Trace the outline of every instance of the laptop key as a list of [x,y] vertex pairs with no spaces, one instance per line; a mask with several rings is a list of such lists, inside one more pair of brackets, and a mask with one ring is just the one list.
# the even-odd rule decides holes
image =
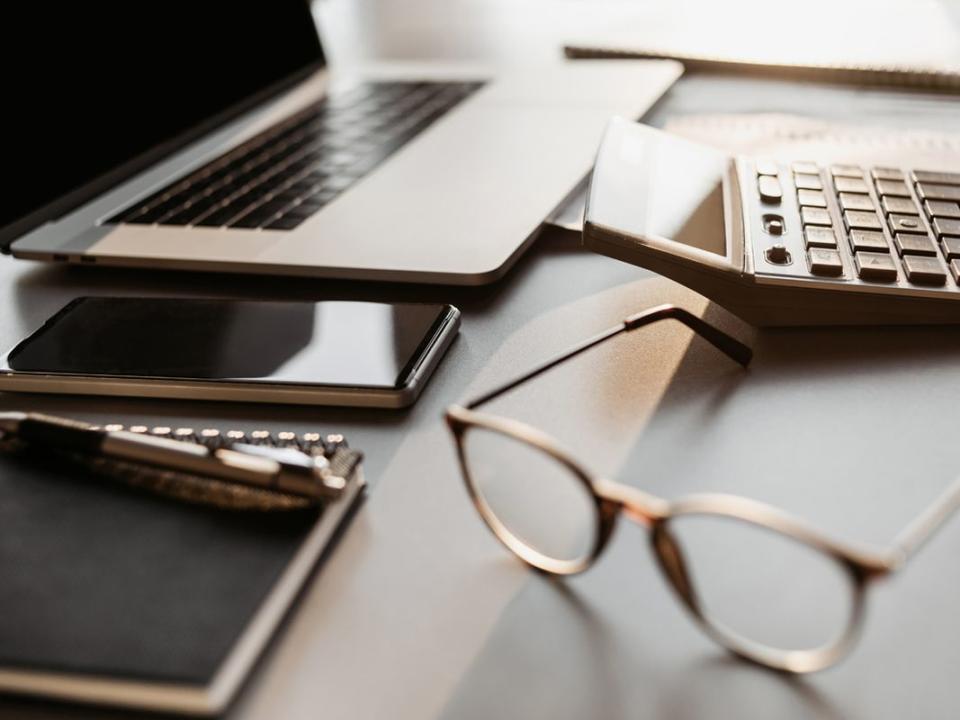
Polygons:
[[159,220],[158,224],[162,225],[177,226],[183,226],[191,224],[193,220],[199,217],[212,207],[216,205],[216,202],[204,205],[197,205],[191,204]]
[[949,265],[950,270],[955,282],[960,285],[960,260],[952,260]]
[[355,178],[343,175],[339,175],[329,177],[323,182],[322,187],[327,190],[340,191],[346,190],[348,188],[355,182]]
[[906,255],[903,259],[903,264],[908,279],[911,283],[924,285],[939,286],[944,284],[946,280],[946,275],[940,264],[940,261],[935,257]]
[[[167,223],[214,227],[243,219],[256,204],[305,178],[315,184],[326,179],[326,174],[337,174],[327,185],[332,197],[346,189],[448,110],[484,85],[483,83],[387,82],[362,84],[344,94],[338,92],[270,128],[137,204],[116,214],[107,222]],[[298,185],[295,195],[310,192],[310,188]],[[244,220],[245,225],[253,222],[255,215]]]
[[302,224],[307,218],[291,215],[283,215],[273,220],[264,226],[264,229],[269,230],[290,230],[295,228]]
[[194,225],[204,227],[220,227],[224,226],[232,219],[238,215],[243,211],[243,206],[226,205],[202,217],[198,218]]
[[290,205],[290,201],[282,198],[274,198],[252,209],[247,213],[241,217],[231,222],[229,226],[233,228],[254,228],[258,227],[271,219]]

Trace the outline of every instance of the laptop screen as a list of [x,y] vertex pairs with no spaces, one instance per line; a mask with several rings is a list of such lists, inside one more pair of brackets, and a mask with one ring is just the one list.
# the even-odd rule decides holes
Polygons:
[[284,88],[323,64],[323,55],[307,0],[204,0],[200,2],[126,3],[86,2],[20,4],[5,22],[8,31],[21,40],[0,51],[5,69],[2,171],[5,178],[0,210],[0,240],[9,240],[43,221],[78,204],[264,98]]

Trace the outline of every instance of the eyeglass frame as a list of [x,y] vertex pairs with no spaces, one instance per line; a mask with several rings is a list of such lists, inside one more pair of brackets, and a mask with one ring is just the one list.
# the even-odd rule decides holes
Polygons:
[[[548,434],[513,419],[477,412],[478,408],[578,355],[624,333],[668,318],[682,323],[746,369],[754,353],[747,345],[681,307],[664,304],[634,315],[471,401],[447,407],[444,418],[453,436],[461,472],[472,503],[491,532],[511,552],[532,568],[555,576],[573,575],[591,568],[609,542],[621,513],[649,530],[655,557],[669,584],[695,621],[707,635],[738,657],[779,671],[801,674],[828,668],[846,656],[857,640],[863,624],[867,591],[874,581],[899,570],[960,507],[960,478],[954,481],[929,507],[899,533],[887,548],[878,550],[839,540],[776,507],[747,497],[718,493],[696,493],[669,501],[628,485],[592,475]],[[774,648],[734,633],[707,616],[688,577],[682,552],[669,530],[669,521],[684,515],[709,515],[735,519],[799,542],[837,562],[851,583],[852,609],[844,631],[832,641],[815,648],[792,650]],[[495,514],[475,487],[469,468],[463,441],[471,427],[495,432],[542,451],[571,471],[589,493],[596,509],[596,535],[588,553],[576,560],[562,560],[543,554],[516,536]]]

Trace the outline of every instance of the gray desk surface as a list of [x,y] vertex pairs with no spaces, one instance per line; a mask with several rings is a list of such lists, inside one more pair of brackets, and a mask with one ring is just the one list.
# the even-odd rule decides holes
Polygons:
[[[691,624],[660,579],[638,530],[624,526],[597,568],[566,583],[553,583],[527,572],[503,552],[477,520],[463,492],[440,415],[445,405],[643,307],[674,300],[714,318],[756,345],[752,369],[740,372],[683,329],[659,326],[603,348],[501,401],[498,409],[535,423],[580,447],[583,460],[597,471],[671,497],[693,489],[738,492],[782,505],[847,538],[885,542],[960,471],[955,415],[960,399],[960,329],[872,329],[753,331],[691,292],[632,267],[585,253],[562,235],[546,235],[501,283],[471,290],[51,267],[0,258],[0,345],[9,346],[68,300],[82,293],[222,295],[280,298],[347,297],[452,301],[464,311],[463,331],[416,407],[402,412],[0,396],[0,407],[29,407],[98,421],[341,430],[367,452],[371,494],[335,553],[314,581],[227,717],[340,718],[801,718],[955,717],[959,714],[960,622],[956,609],[960,591],[960,519],[947,527],[904,573],[876,589],[862,643],[844,665],[814,677],[790,679],[730,660]],[[957,128],[957,106],[922,95],[691,76],[675,87],[649,120],[657,125],[676,113],[778,111],[941,129]],[[412,55],[419,46],[397,10],[406,3],[358,4],[334,0],[320,7],[334,40],[333,59]],[[9,698],[0,701],[0,717],[123,717],[127,715]],[[466,55],[500,57],[482,22],[480,37]],[[455,55],[464,49],[442,33],[435,54]],[[498,2],[485,10],[492,23],[511,3]],[[547,42],[536,33],[532,55],[546,53]],[[367,45],[353,44],[359,28],[369,30]],[[432,17],[418,1],[411,17]]]

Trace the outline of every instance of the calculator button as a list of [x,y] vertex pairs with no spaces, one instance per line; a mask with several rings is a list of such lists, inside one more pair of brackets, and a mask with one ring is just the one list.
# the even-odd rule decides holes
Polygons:
[[875,212],[847,211],[844,214],[845,224],[850,229],[877,230],[882,230],[882,225],[880,220]]
[[940,238],[940,248],[948,260],[952,260],[954,258],[960,258],[960,237],[952,237],[948,235]]
[[785,230],[785,226],[784,219],[778,215],[768,214],[763,216],[762,220],[764,231],[769,234],[774,235],[782,235]]
[[760,175],[772,176],[776,177],[779,173],[779,169],[775,161],[768,159],[757,159],[755,165],[757,174]]
[[829,212],[825,209],[804,207],[801,210],[801,218],[804,226],[810,225],[831,226],[832,222]]
[[893,168],[885,168],[877,167],[872,170],[872,175],[874,179],[879,180],[883,179],[890,180],[903,180],[904,178],[903,174],[899,169]]
[[792,165],[792,171],[795,173],[800,174],[819,175],[819,169],[815,162],[804,162],[794,162]]
[[946,280],[946,275],[940,264],[939,260],[935,257],[919,256],[912,256],[908,255],[903,258],[904,267],[909,281],[914,284],[931,285],[943,285]]
[[821,190],[823,186],[819,175],[813,174],[796,174],[794,177],[794,184],[798,189]]
[[773,204],[779,204],[782,197],[782,192],[781,187],[777,178],[763,175],[758,177],[758,189],[762,202]]
[[910,194],[904,182],[893,180],[879,180],[875,182],[879,194],[888,196],[905,197],[909,198]]
[[960,187],[954,186],[925,183],[917,183],[917,191],[920,197],[925,200],[960,201]]
[[893,214],[889,216],[889,221],[892,232],[910,232],[914,233],[921,232],[925,232],[925,226],[919,217],[915,215],[899,215]]
[[960,220],[956,219],[934,218],[932,223],[935,233],[939,236],[949,235],[952,236],[960,236]]
[[869,195],[846,193],[840,193],[839,198],[840,205],[843,210],[866,211],[873,211],[875,208],[873,201]]
[[927,215],[933,217],[955,218],[960,219],[960,203],[954,202],[931,200],[927,200],[924,204]]
[[792,257],[784,244],[778,243],[769,247],[765,252],[765,257],[771,264],[785,265],[792,263]]
[[960,258],[960,237],[954,237],[946,236],[941,239],[941,247],[942,251],[947,258],[950,259]]
[[889,247],[882,232],[873,232],[869,231],[853,230],[850,234],[850,242],[851,248],[855,251],[862,251],[889,252]]
[[842,177],[834,177],[834,184],[837,192],[844,192],[864,194],[868,194],[868,189],[866,183],[862,179]]
[[931,239],[926,235],[907,233],[896,233],[894,240],[894,244],[898,252],[901,256],[906,255],[925,255],[929,256],[936,255],[936,247]]
[[889,254],[882,254],[866,252],[859,252],[854,255],[859,278],[864,280],[890,282],[897,280],[897,268]]
[[798,192],[798,201],[801,206],[812,207],[826,208],[827,204],[826,199],[822,191],[800,189]]
[[837,248],[837,243],[836,236],[832,227],[826,227],[811,226],[803,230],[807,248]]
[[810,271],[813,275],[835,277],[842,275],[843,271],[843,267],[840,255],[835,249],[821,248],[814,247],[809,250],[808,255]]
[[917,209],[912,199],[888,196],[884,196],[881,201],[883,208],[887,214],[895,213],[902,214],[913,214],[917,213]]
[[863,178],[863,171],[860,167],[853,165],[835,165],[831,168],[831,172],[834,177]]
[[916,182],[926,182],[947,185],[960,185],[960,173],[948,172],[914,171],[912,176]]

